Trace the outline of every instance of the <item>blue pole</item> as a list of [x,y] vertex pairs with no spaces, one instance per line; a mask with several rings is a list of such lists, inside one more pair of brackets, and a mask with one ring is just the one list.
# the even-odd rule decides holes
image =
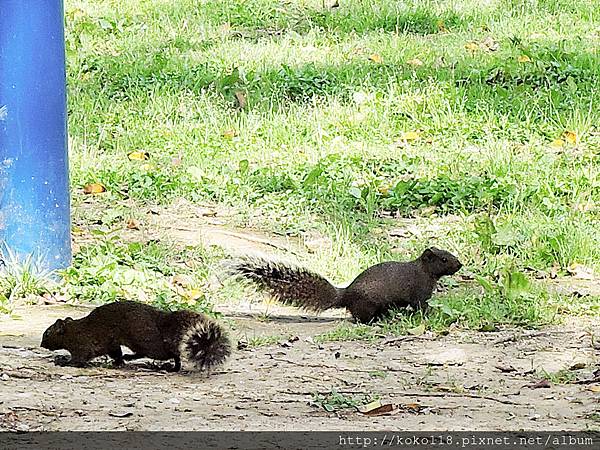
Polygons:
[[11,254],[22,260],[28,257],[40,264],[40,270],[53,270],[69,266],[71,259],[70,232],[70,215],[67,146],[65,53],[62,0],[0,0],[0,242],[4,255]]

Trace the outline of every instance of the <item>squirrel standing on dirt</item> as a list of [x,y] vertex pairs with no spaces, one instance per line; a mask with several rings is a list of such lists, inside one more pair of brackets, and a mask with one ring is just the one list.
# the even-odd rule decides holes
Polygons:
[[[71,318],[59,319],[43,333],[41,347],[51,350],[65,349],[71,353],[71,359],[66,365],[82,367],[94,358],[103,355],[109,355],[114,361],[115,365],[122,365],[123,361],[147,357],[159,360],[174,359],[174,366],[169,371],[180,371],[182,354],[200,369],[208,368],[222,363],[231,354],[231,344],[221,325],[202,314],[187,310],[167,312],[145,304],[131,301],[124,301],[107,304],[96,308],[86,317],[76,320]],[[134,354],[122,355],[121,345],[128,347]]]
[[416,308],[425,309],[437,282],[442,276],[451,275],[457,272],[462,266],[459,260],[449,252],[432,247],[424,251],[417,259],[407,262],[386,262],[374,265],[363,272],[346,288],[335,287],[323,277],[304,268],[256,257],[244,257],[231,263],[229,271],[236,278],[252,282],[260,289],[266,291],[282,302],[318,312],[337,307],[345,307],[357,321],[367,323],[382,316],[391,308],[412,306]]

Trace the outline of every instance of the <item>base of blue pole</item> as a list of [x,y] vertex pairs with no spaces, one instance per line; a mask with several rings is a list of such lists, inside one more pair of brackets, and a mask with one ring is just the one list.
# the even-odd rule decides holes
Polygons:
[[65,55],[62,0],[1,0],[0,13],[0,236],[5,256],[9,253],[16,259],[35,261],[46,271],[68,267],[71,261],[70,215],[67,147]]

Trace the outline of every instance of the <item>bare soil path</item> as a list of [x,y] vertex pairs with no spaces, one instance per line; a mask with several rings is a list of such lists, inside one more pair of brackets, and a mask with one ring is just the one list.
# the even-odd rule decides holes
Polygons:
[[[580,381],[591,378],[598,358],[597,341],[600,331],[598,324],[577,322],[535,331],[517,329],[491,333],[463,332],[456,331],[442,337],[425,334],[396,340],[382,339],[376,342],[342,342],[314,343],[313,337],[334,327],[339,316],[303,316],[291,308],[270,307],[270,321],[258,320],[252,315],[262,316],[257,308],[251,311],[225,311],[233,337],[245,340],[257,336],[282,335],[281,342],[235,352],[225,367],[207,376],[188,370],[176,374],[154,371],[149,361],[114,370],[102,360],[89,369],[55,367],[52,353],[38,347],[43,330],[58,317],[85,315],[90,309],[69,307],[30,307],[17,310],[22,320],[0,319],[0,430],[379,430],[383,429],[460,430],[565,430],[598,429],[600,412],[598,383],[564,384],[549,383],[547,387],[532,388],[541,379],[536,372],[544,370],[551,373],[570,368]],[[393,415],[369,417],[351,407],[327,412],[321,402],[314,402],[316,394],[329,395],[333,389],[347,398],[379,397],[382,402],[402,405]]]

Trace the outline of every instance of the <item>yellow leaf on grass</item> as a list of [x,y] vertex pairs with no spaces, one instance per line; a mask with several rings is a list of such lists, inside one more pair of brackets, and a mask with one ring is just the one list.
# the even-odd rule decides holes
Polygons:
[[419,67],[423,65],[424,64],[420,59],[416,58],[406,61],[408,62],[406,63],[414,67]]
[[141,151],[137,151],[129,154],[128,156],[130,160],[148,160],[150,156],[148,152]]
[[465,49],[470,51],[475,52],[479,50],[479,45],[475,42],[470,42],[465,45]]
[[234,138],[233,137],[237,136],[237,134],[236,130],[231,129],[229,130],[225,130],[227,131],[223,132],[223,137],[230,139]]
[[157,168],[152,164],[144,164],[140,167],[144,170],[147,171],[151,171]]
[[200,290],[196,289],[191,289],[185,292],[185,297],[189,300],[193,301],[197,300],[202,296],[202,292]]
[[556,139],[552,141],[551,146],[555,148],[561,148],[564,146],[565,142],[561,139]]
[[577,136],[576,132],[567,130],[563,134],[564,139],[569,143],[572,144],[577,144],[578,140],[578,136]]
[[448,31],[443,20],[441,20],[441,19],[437,21],[436,24],[437,27],[439,32],[444,32]]
[[401,135],[401,139],[406,141],[410,141],[418,139],[420,136],[421,135],[417,132],[413,131],[407,131],[409,132],[405,132]]
[[140,225],[139,222],[134,219],[129,219],[126,224],[126,228],[129,229],[134,230],[138,230],[140,229]]
[[369,60],[378,64],[381,64],[383,61],[382,57],[378,54],[372,54],[369,56]]
[[525,55],[521,55],[517,57],[518,62],[523,63],[531,62],[531,60],[529,56]]
[[85,186],[84,186],[83,190],[84,194],[96,194],[105,192],[106,190],[105,186],[99,183],[92,183]]

